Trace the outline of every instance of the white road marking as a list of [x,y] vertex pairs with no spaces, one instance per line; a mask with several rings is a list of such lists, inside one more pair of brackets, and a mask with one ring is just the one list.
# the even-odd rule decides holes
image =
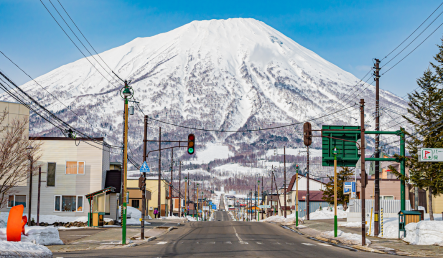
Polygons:
[[248,242],[240,241],[240,244],[248,244]]
[[329,246],[327,247],[331,246],[331,245],[323,243],[319,243],[318,245],[325,246]]
[[274,244],[281,245],[281,243],[277,242]]
[[255,242],[260,245],[263,243],[259,242]]
[[286,242],[287,245],[295,245],[292,243],[288,243]]
[[232,244],[232,242],[230,241],[228,241],[224,243],[228,244]]
[[310,246],[314,246],[314,244],[308,243],[301,243],[304,245]]
[[169,242],[161,241],[163,242],[159,242],[156,244],[160,245],[167,244]]

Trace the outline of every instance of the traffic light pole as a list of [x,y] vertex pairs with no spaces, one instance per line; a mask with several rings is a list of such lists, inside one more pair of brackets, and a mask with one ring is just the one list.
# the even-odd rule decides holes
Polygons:
[[306,219],[309,220],[310,218],[310,211],[309,190],[310,177],[309,172],[309,146],[307,146],[307,172],[306,176],[307,180],[307,185],[306,202]]
[[338,228],[337,221],[337,150],[335,147],[333,152],[334,156],[334,237],[337,237],[337,226]]
[[273,198],[274,200],[273,195],[273,166],[272,164],[271,177],[271,192],[270,196],[271,200],[271,216],[275,215],[274,214],[274,205]]
[[179,198],[179,202],[178,207],[179,217],[182,217],[181,206],[181,161],[179,161],[179,194],[180,194]]
[[169,213],[171,217],[173,214],[173,200],[172,195],[173,179],[173,149],[171,149],[171,170],[170,181],[169,190],[170,204]]
[[365,138],[364,117],[364,99],[360,99],[360,116],[361,124],[360,128],[361,132],[361,143],[360,147],[361,151],[361,197],[360,195],[361,203],[361,215],[362,220],[361,222],[362,246],[365,246],[366,243],[365,238],[365,231],[366,233],[365,226],[365,218],[366,214],[365,207],[365,195],[366,181],[365,160]]
[[296,225],[298,228],[298,221],[299,209],[299,205],[298,188],[298,180],[299,168],[297,164],[296,166]]

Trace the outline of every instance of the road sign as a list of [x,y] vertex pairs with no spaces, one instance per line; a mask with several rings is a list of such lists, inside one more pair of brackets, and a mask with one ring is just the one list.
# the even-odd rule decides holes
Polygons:
[[355,182],[345,182],[344,185],[344,194],[349,194],[354,193],[356,189]]
[[[337,159],[338,166],[355,167],[360,155],[358,155],[358,149],[356,145],[357,140],[360,139],[360,131],[355,131],[361,128],[358,126],[351,126],[329,125],[322,125],[322,166],[334,166],[334,156],[333,151],[335,148],[338,150]],[[349,131],[341,131],[343,130],[351,130]]]
[[209,206],[203,206],[203,210],[205,211],[209,211]]
[[150,169],[146,161],[145,160],[140,169],[141,174],[142,173],[149,173],[150,171]]
[[216,210],[217,209],[215,204],[213,204],[212,207],[213,210]]
[[259,205],[258,207],[262,209],[271,208],[271,205]]
[[419,161],[422,162],[443,162],[443,148],[422,148],[419,153]]

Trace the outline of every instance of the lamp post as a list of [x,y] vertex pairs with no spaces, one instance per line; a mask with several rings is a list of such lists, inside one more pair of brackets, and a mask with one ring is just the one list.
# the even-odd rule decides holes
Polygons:
[[337,237],[337,153],[338,155],[337,149],[335,146],[332,153],[334,156],[334,237]]
[[128,99],[132,98],[133,94],[128,84],[128,81],[124,80],[124,88],[120,89],[121,96],[124,100],[124,135],[123,144],[124,142],[123,151],[123,192],[122,222],[122,245],[126,245],[126,233],[127,211],[127,155],[128,133]]
[[34,147],[30,146],[26,148],[29,161],[30,161],[30,171],[29,184],[29,188],[28,207],[28,226],[31,226],[31,212],[32,194],[32,181],[33,163],[33,157],[31,154],[31,152],[33,148]]

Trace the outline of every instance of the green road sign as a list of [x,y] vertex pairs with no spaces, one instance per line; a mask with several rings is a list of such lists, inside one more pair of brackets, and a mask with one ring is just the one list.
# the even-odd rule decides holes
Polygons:
[[360,131],[352,131],[342,132],[339,130],[359,130],[361,126],[352,126],[330,125],[322,125],[322,135],[327,137],[322,137],[322,166],[334,166],[334,156],[333,152],[335,147],[337,150],[337,165],[340,166],[351,167],[355,167],[357,162],[360,157],[356,143],[359,138],[360,140]]

